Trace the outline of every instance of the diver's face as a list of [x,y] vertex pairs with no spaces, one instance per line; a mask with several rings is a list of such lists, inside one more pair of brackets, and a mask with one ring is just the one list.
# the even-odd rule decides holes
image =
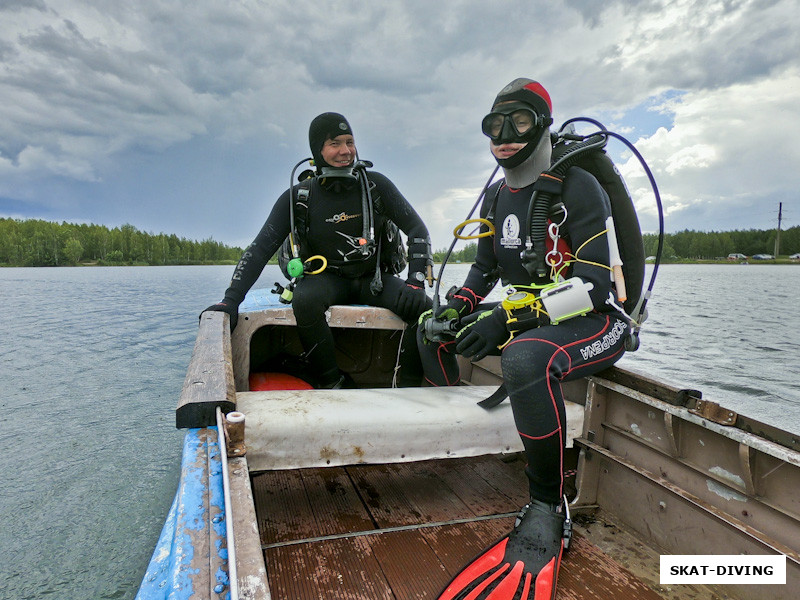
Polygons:
[[494,106],[492,111],[482,120],[482,130],[485,135],[490,138],[490,150],[497,159],[507,159],[514,155],[530,143],[529,138],[535,133],[536,125],[536,115],[532,107],[524,103],[513,101],[507,101]]
[[324,161],[329,165],[333,167],[347,167],[353,164],[356,154],[356,149],[353,136],[349,134],[343,134],[325,141],[321,150],[321,155]]

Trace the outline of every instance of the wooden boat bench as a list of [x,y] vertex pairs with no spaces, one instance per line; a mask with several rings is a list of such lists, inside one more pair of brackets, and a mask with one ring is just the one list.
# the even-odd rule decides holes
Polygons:
[[[250,469],[254,471],[369,463],[390,463],[517,452],[523,450],[508,401],[487,411],[476,404],[496,390],[494,386],[458,386],[446,388],[424,387],[409,392],[409,388],[237,392],[236,409],[246,415],[245,441]],[[573,438],[580,436],[583,424],[583,406],[567,402],[567,444],[571,447]]]

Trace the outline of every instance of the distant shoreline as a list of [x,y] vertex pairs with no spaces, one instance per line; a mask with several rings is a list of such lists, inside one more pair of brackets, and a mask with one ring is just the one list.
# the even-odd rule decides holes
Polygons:
[[[235,266],[238,261],[224,261],[220,262],[187,263],[163,265],[153,265],[145,263],[133,263],[135,264],[90,262],[70,265],[26,266],[22,265],[0,265],[0,268],[35,268],[39,269],[89,267],[154,267],[211,266]],[[779,258],[767,260],[733,261],[725,259],[705,259],[691,260],[687,259],[669,260],[662,260],[661,265],[718,265],[722,264],[743,266],[752,265],[800,265],[800,259]],[[448,262],[448,265],[461,264],[473,264],[472,262]],[[278,265],[277,261],[269,261],[267,265]],[[653,261],[647,261],[646,264],[654,264]],[[441,265],[441,262],[435,262],[434,265]]]

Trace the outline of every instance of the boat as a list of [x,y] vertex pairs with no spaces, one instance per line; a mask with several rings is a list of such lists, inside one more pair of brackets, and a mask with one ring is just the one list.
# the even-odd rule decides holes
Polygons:
[[[392,388],[403,321],[385,309],[363,306],[333,306],[327,315],[336,339],[337,360],[359,389],[313,390],[287,366],[302,352],[291,307],[275,302],[265,289],[248,294],[233,335],[223,312],[204,312],[176,412],[176,426],[186,430],[179,487],[137,598],[256,599],[382,598],[400,600],[435,598],[452,576],[484,548],[510,530],[519,509],[528,501],[522,449],[507,402],[488,411],[476,405],[502,382],[498,357],[461,362],[462,386]],[[796,598],[800,574],[800,436],[740,415],[694,390],[683,389],[629,369],[614,367],[565,386],[569,426],[566,479],[574,534],[559,575],[558,599],[659,599],[688,598],[770,600]],[[661,555],[721,555],[785,556],[785,585],[661,584],[659,567]]]

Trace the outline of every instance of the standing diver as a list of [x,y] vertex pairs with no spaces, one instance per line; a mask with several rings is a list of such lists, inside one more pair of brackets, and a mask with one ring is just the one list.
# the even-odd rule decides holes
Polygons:
[[[277,251],[295,226],[294,217],[302,200],[305,209],[304,232],[293,232],[295,238],[302,237],[299,247],[300,258],[307,260],[312,257],[327,265],[322,271],[300,277],[296,281],[291,302],[305,356],[319,388],[338,388],[344,385],[345,379],[336,362],[333,336],[325,316],[326,309],[335,304],[365,304],[390,309],[412,326],[411,335],[404,334],[399,385],[419,385],[422,376],[413,328],[420,314],[432,305],[423,287],[424,271],[431,261],[429,234],[423,221],[393,183],[381,173],[365,169],[371,164],[358,161],[352,129],[342,114],[329,112],[318,115],[309,126],[309,143],[315,166],[315,176],[309,182],[294,185],[280,196],[256,238],[243,253],[222,301],[206,309],[230,314],[232,330],[236,325],[239,306],[269,260]],[[380,203],[381,216],[396,223],[408,238],[408,275],[405,281],[381,268],[379,261],[380,245],[369,239],[367,223],[375,223],[371,202]],[[375,227],[375,238],[381,234]]]
[[[486,599],[507,600],[538,600],[554,598],[559,567],[570,528],[564,491],[565,409],[560,382],[578,379],[608,367],[621,358],[631,322],[618,299],[610,268],[611,201],[594,176],[579,167],[571,167],[563,180],[549,172],[552,151],[550,131],[552,106],[549,94],[540,83],[520,77],[501,89],[481,127],[490,140],[490,150],[506,176],[487,189],[481,207],[481,228],[476,259],[461,288],[448,295],[448,303],[433,316],[431,310],[421,315],[417,336],[426,379],[435,386],[458,383],[456,352],[477,361],[489,354],[500,354],[505,391],[510,398],[515,422],[525,450],[530,502],[519,514],[513,530],[459,573],[441,594],[440,600]],[[550,209],[546,223],[546,256],[538,256],[525,245],[531,219],[530,202],[537,190],[557,193],[561,202]],[[514,289],[501,304],[481,304],[500,279]],[[425,334],[437,322],[450,321],[455,339]]]

